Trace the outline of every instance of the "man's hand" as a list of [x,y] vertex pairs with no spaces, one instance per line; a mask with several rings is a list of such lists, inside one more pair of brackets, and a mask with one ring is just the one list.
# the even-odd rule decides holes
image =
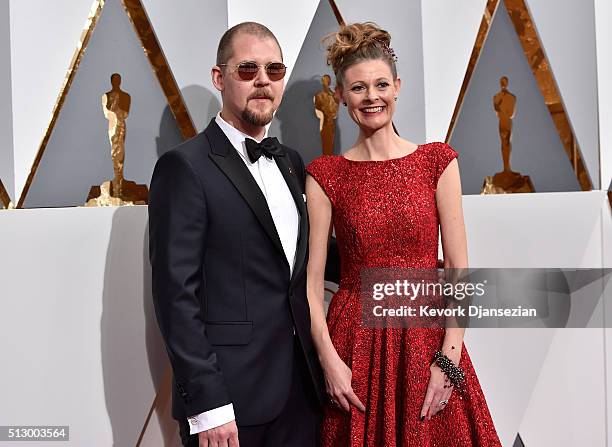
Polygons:
[[199,443],[199,447],[239,447],[238,432],[237,426],[235,421],[230,422],[217,427],[198,433]]

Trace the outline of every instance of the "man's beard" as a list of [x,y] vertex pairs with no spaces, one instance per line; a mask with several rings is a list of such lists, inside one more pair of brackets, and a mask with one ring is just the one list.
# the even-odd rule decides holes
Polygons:
[[247,106],[242,112],[241,116],[244,121],[254,126],[261,127],[265,126],[271,122],[274,114],[274,110],[270,110],[270,111],[266,113],[262,113],[251,110]]

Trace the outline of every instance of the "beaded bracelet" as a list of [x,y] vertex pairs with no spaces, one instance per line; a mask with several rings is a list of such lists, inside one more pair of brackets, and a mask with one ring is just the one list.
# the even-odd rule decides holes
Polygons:
[[456,388],[459,389],[461,385],[465,378],[464,371],[460,367],[455,365],[447,356],[442,353],[439,349],[434,355],[434,361],[441,369]]

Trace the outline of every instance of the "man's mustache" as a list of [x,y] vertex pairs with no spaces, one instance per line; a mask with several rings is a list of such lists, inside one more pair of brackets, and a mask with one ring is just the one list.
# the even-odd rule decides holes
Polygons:
[[257,98],[263,98],[271,100],[275,100],[271,93],[268,92],[264,90],[259,90],[261,91],[256,91],[247,98],[249,100]]

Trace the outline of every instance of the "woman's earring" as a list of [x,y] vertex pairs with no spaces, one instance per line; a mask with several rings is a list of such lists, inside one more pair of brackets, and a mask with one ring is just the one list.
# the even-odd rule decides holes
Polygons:
[[394,96],[394,100],[397,101],[398,99],[397,95],[395,98]]
[[345,100],[343,103],[344,106],[347,106],[347,102]]

